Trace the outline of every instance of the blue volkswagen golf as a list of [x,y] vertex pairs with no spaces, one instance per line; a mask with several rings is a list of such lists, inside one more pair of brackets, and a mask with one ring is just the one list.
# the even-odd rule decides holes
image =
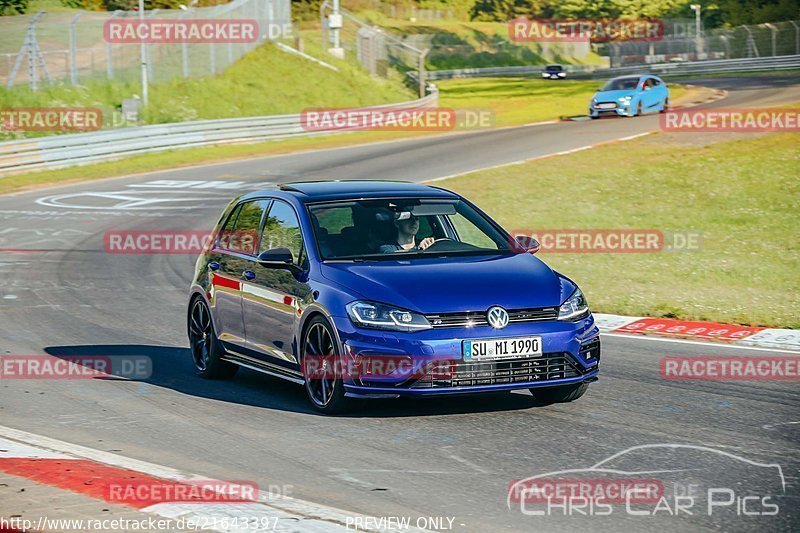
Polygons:
[[222,214],[205,252],[198,258],[188,306],[187,325],[193,362],[199,375],[208,378],[230,378],[241,366],[302,384],[313,407],[326,414],[345,410],[348,399],[444,395],[526,389],[544,403],[569,402],[583,395],[589,383],[597,380],[600,353],[599,333],[585,299],[577,285],[533,256],[539,244],[531,238],[514,238],[472,203],[451,191],[420,184],[384,181],[299,182],[245,195],[231,202]]

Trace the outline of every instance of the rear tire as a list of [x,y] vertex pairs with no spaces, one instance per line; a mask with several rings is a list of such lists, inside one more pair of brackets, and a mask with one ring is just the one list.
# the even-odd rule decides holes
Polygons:
[[538,400],[546,404],[561,403],[567,403],[578,399],[585,393],[589,385],[588,383],[579,383],[581,384],[544,388],[535,388],[529,389],[533,396]]
[[210,312],[204,300],[199,297],[194,299],[191,305],[188,320],[188,333],[193,364],[198,375],[206,379],[228,379],[233,377],[238,370],[239,366],[222,360],[225,353],[222,343],[216,337]]
[[[318,315],[311,319],[304,333],[301,352],[303,356],[302,365],[305,383],[304,388],[309,401],[318,412],[325,414],[334,414],[346,411],[348,406],[341,374],[341,357],[333,331],[327,319]],[[316,377],[309,377],[310,372],[317,373]]]

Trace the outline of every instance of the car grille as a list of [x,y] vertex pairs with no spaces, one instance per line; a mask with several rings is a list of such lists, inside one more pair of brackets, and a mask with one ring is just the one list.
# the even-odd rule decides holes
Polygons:
[[[488,326],[486,312],[482,311],[469,312],[430,314],[425,316],[434,328],[458,327],[469,327]],[[524,323],[556,320],[558,316],[558,307],[547,307],[545,308],[534,308],[528,309],[508,310],[509,318],[509,323]]]
[[440,371],[435,375],[426,375],[407,386],[411,388],[426,388],[449,387],[476,386],[540,381],[578,377],[580,373],[567,358],[565,353],[555,353],[533,358],[476,362],[453,362],[451,372],[447,375]]
[[615,110],[618,106],[619,105],[615,102],[597,102],[599,103],[595,104],[595,109],[602,110]]

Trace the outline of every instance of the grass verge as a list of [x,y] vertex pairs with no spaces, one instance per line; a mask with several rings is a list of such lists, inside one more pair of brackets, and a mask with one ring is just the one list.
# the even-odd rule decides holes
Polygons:
[[703,244],[700,251],[627,254],[542,254],[540,258],[581,285],[595,311],[638,316],[671,317],[777,327],[800,328],[800,245],[797,240],[800,226],[795,207],[800,204],[800,134],[784,133],[698,146],[681,145],[679,154],[663,134],[515,166],[482,171],[448,180],[440,184],[473,200],[508,229],[599,229],[630,228],[701,231]]
[[[203,147],[127,157],[119,160],[77,167],[0,177],[0,194],[49,185],[88,180],[246,158],[285,154],[299,151],[349,146],[363,143],[393,140],[429,134],[424,132],[367,131],[345,134],[339,134],[237,145],[226,145]],[[444,107],[464,108],[469,107],[494,109],[498,126],[507,126],[554,119],[564,115],[585,113],[588,100],[594,90],[599,86],[599,82],[570,80],[555,82],[527,78],[449,79],[441,85],[440,105]],[[672,86],[673,101],[685,91],[681,86]]]
[[589,49],[579,52],[580,48],[571,43],[525,43],[509,41],[508,24],[504,22],[458,21],[453,20],[421,21],[412,22],[408,20],[390,19],[372,14],[369,18],[379,25],[396,34],[411,36],[417,48],[430,48],[426,63],[430,69],[447,69],[520,65],[542,65],[550,63],[605,65],[607,60]]
[[[446,107],[463,108],[480,107],[489,108],[495,111],[498,126],[516,125],[553,119],[563,116],[586,115],[591,96],[599,89],[603,82],[599,80],[548,80],[518,77],[520,78],[480,78],[443,80],[436,83],[441,91],[440,104]],[[680,85],[670,85],[670,99],[674,102],[680,99],[686,92],[686,88]]]
[[[307,107],[353,107],[411,100],[416,95],[396,80],[386,80],[369,76],[366,72],[344,61],[337,61],[338,72],[280,50],[275,45],[267,43],[248,53],[220,75],[191,79],[180,78],[150,85],[150,103],[142,112],[142,121],[147,124],[177,122],[194,120],[296,113]],[[27,86],[18,86],[10,89],[0,88],[0,101],[3,107],[89,106],[102,108],[107,118],[114,116],[114,110],[124,99],[140,92],[140,83],[91,78],[78,87],[63,83],[46,85],[36,92],[30,91]]]

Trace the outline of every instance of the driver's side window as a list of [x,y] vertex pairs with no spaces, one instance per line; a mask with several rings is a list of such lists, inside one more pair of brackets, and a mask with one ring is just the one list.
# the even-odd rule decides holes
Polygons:
[[296,265],[301,265],[304,260],[302,252],[303,246],[301,231],[298,218],[293,208],[288,204],[280,200],[274,200],[271,208],[265,218],[260,243],[260,253],[272,248],[284,247],[289,249],[292,253],[293,261]]

